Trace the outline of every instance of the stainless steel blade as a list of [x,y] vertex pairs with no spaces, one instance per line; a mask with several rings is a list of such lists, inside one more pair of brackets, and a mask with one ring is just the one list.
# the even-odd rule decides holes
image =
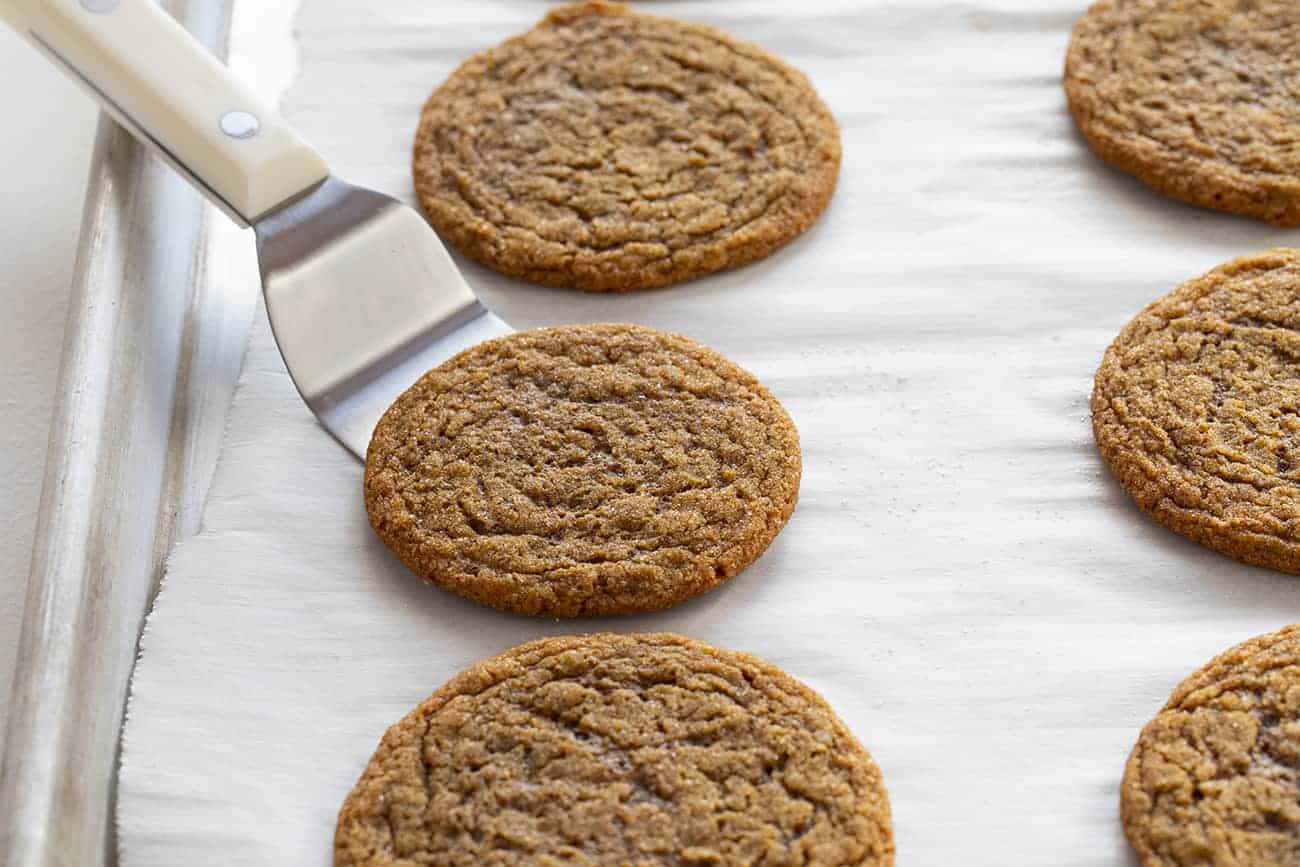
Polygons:
[[474,296],[440,241],[418,213],[390,197],[331,178],[254,223],[267,313],[286,367],[305,402],[329,432],[362,460],[376,422],[395,398],[425,372],[468,346],[512,331]]

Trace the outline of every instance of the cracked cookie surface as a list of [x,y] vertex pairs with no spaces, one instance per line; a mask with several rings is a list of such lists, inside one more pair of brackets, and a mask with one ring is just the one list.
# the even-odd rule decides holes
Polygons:
[[618,4],[588,3],[554,9],[535,29],[466,60],[429,98],[420,117],[413,157],[414,184],[422,208],[438,232],[467,255],[503,273],[542,284],[598,291],[623,291],[668,285],[761,259],[807,229],[828,204],[839,174],[840,142],[837,124],[804,75],[769,54],[714,29],[632,12]]
[[894,852],[888,800],[880,772],[869,755],[817,693],[756,657],[669,634],[633,635],[600,634],[537,640],[480,663],[453,679],[388,731],[340,811],[335,840],[335,867],[539,864],[608,865],[892,865]]
[[1117,479],[1143,510],[1162,524],[1199,543],[1243,561],[1300,574],[1300,250],[1282,249],[1237,259],[1184,284],[1148,306],[1126,326],[1106,352],[1096,377],[1091,403],[1094,433],[1100,452]]
[[763,552],[794,511],[802,468],[797,433],[784,408],[756,378],[722,356],[685,337],[631,325],[584,325],[524,331],[474,346],[425,375],[389,408],[376,428],[367,454],[364,491],[369,521],[383,541],[419,576],[477,602],[523,614],[561,617],[635,613],[665,608],[711,589],[741,571]]
[[1099,0],[1077,22],[1067,55],[1065,85],[1071,112],[1093,149],[1104,159],[1169,196],[1193,204],[1250,216],[1283,225],[1300,225],[1300,55],[1300,5],[1291,0]]
[[1126,834],[1146,867],[1205,865],[1217,867],[1286,867],[1300,863],[1300,625],[1292,625],[1275,633],[1259,636],[1227,651],[1180,683],[1161,712],[1145,727],[1127,763],[1121,789],[1121,815]]

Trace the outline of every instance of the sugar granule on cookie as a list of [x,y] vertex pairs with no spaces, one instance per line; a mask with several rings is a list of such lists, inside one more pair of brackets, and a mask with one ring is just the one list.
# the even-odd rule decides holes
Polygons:
[[707,865],[800,864],[824,867],[887,867],[895,862],[888,795],[875,761],[820,696],[792,677],[755,657],[669,634],[633,635],[601,634],[545,639],[520,646],[462,672],[388,731],[340,811],[335,838],[335,867],[380,867],[401,864],[662,864]]
[[837,123],[804,75],[753,45],[740,42],[715,29],[637,13],[620,4],[587,3],[553,9],[533,30],[468,59],[429,98],[421,115],[412,159],[418,201],[438,233],[467,255],[508,275],[547,285],[598,291],[623,291],[668,285],[751,262],[766,256],[811,226],[831,199],[841,161]]
[[1127,762],[1121,788],[1121,817],[1126,834],[1145,867],[1190,867],[1202,865],[1239,865],[1253,867],[1293,867],[1300,862],[1300,624],[1254,638],[1223,653],[1180,683],[1163,709],[1144,728]]
[[714,588],[746,567],[764,551],[794,511],[801,473],[798,433],[784,408],[752,374],[689,338],[631,325],[584,325],[521,332],[477,345],[428,373],[397,400],[378,423],[368,451],[364,487],[367,511],[374,530],[408,567],[427,580],[475,601],[522,614],[560,617],[635,613],[662,609]]
[[1282,225],[1300,225],[1300,105],[1295,84],[1300,77],[1300,2],[1281,0],[1099,0],[1084,15],[1075,27],[1066,58],[1065,86],[1071,112],[1091,147],[1104,159],[1169,196],[1196,205],[1254,217]]
[[1163,525],[1203,545],[1248,563],[1300,574],[1300,250],[1281,249],[1235,260],[1184,284],[1151,304],[1126,326],[1106,352],[1096,376],[1091,402],[1094,433],[1100,452],[1118,481],[1146,513]]

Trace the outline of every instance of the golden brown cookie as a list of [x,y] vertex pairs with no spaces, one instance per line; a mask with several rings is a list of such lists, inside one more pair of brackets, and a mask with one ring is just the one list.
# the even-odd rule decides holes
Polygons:
[[659,610],[711,589],[741,571],[764,551],[794,510],[802,471],[797,431],[781,405],[753,376],[716,353],[684,337],[630,325],[585,325],[521,332],[475,346],[428,373],[394,403],[375,429],[366,461],[365,501],[372,526],[408,567],[426,579],[477,602],[520,613],[561,617]]
[[1127,763],[1121,789],[1121,817],[1127,835],[1145,867],[1211,867],[1292,867],[1300,863],[1300,624],[1257,637],[1226,651],[1182,682],[1157,716],[1145,727]]
[[1282,225],[1300,224],[1300,54],[1300,4],[1292,0],[1099,0],[1085,14],[1075,27],[1067,56],[1065,85],[1071,112],[1093,149],[1104,159],[1169,196],[1193,204],[1255,217]]
[[669,634],[631,635],[602,634],[537,640],[480,663],[447,683],[387,732],[340,812],[335,839],[335,867],[386,867],[390,865],[759,865],[893,865],[894,848],[887,794],[873,759],[817,693],[760,659]]
[[636,13],[619,4],[587,3],[555,9],[531,31],[468,59],[430,96],[420,119],[412,162],[420,205],[438,232],[467,255],[503,273],[546,285],[601,291],[623,291],[668,285],[748,263],[765,256],[806,230],[826,207],[836,184],[840,160],[839,127],[805,76],[765,52],[714,29]]
[[1147,307],[1124,328],[1106,352],[1097,374],[1091,402],[1094,433],[1101,453],[1116,477],[1141,508],[1160,523],[1197,542],[1245,562],[1300,574],[1300,250],[1281,249],[1235,260],[1182,285]]

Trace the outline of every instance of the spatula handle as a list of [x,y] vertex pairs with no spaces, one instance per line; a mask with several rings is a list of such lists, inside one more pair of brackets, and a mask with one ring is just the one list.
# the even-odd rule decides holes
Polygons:
[[152,0],[0,0],[0,15],[91,91],[108,111],[234,217],[248,224],[283,202],[314,186],[329,174],[324,159]]

